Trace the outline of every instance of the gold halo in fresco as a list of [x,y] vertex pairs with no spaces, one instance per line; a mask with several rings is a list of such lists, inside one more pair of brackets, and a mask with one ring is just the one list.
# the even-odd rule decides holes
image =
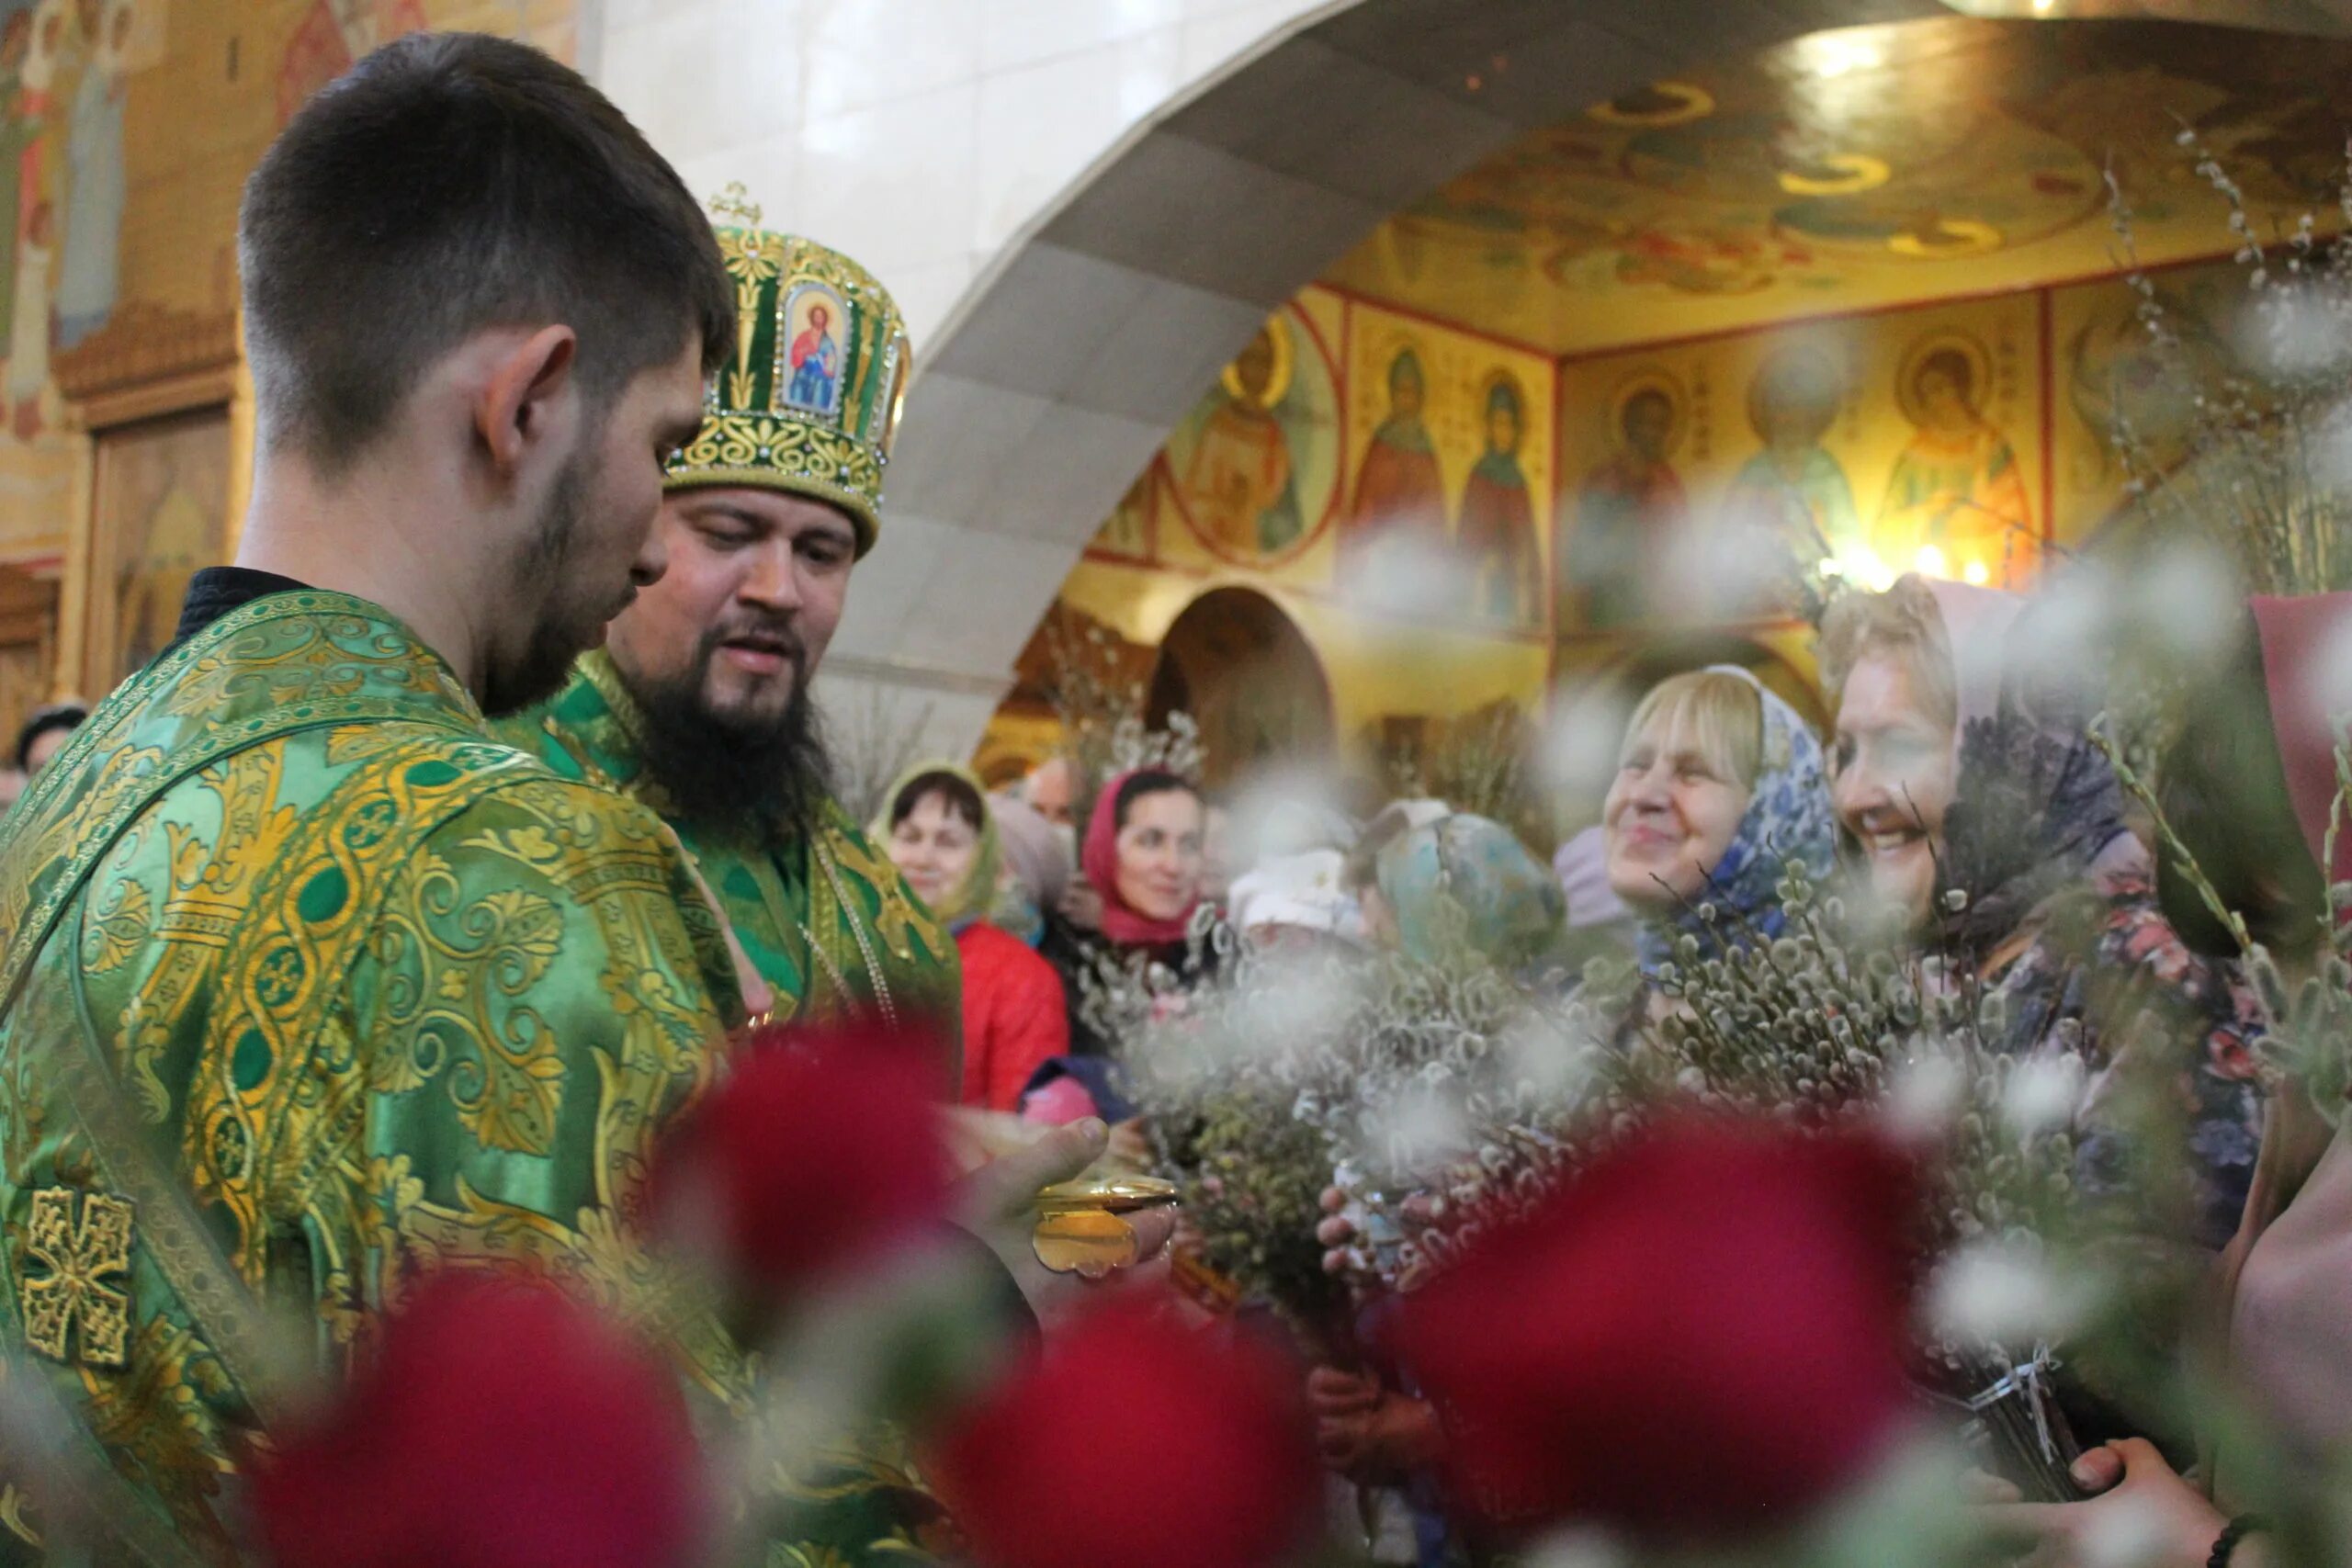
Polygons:
[[[1295,367],[1295,347],[1287,323],[1278,315],[1269,318],[1259,333],[1220,373],[1220,384],[1230,398],[1271,411],[1280,404],[1289,389]],[[1261,338],[1268,343],[1272,359],[1262,393],[1253,396],[1241,379],[1240,361],[1253,350]]]
[[1617,383],[1609,399],[1605,434],[1612,456],[1628,456],[1628,445],[1624,426],[1626,410],[1635,400],[1652,392],[1665,398],[1670,411],[1669,424],[1662,450],[1668,458],[1676,455],[1688,432],[1688,397],[1679,378],[1662,367],[1647,367],[1634,371]]
[[1894,389],[1901,412],[1916,427],[1925,427],[1926,415],[1918,401],[1916,384],[1922,369],[1930,359],[1944,354],[1958,354],[1966,363],[1970,375],[1969,405],[1981,413],[1986,406],[1993,386],[1993,358],[1983,342],[1972,333],[1956,329],[1943,329],[1927,333],[1907,345],[1899,365]]
[[1889,235],[1887,248],[1905,257],[1931,259],[1983,254],[2000,249],[2006,241],[2001,229],[1976,220],[1939,217]]
[[1832,197],[1856,194],[1882,186],[1891,179],[1891,166],[1883,160],[1868,154],[1838,152],[1806,161],[1802,166],[1782,168],[1777,174],[1778,184],[1784,192],[1800,197]]
[[1589,117],[1604,124],[1622,127],[1654,128],[1679,125],[1700,119],[1713,112],[1716,99],[1704,88],[1690,83],[1668,80],[1651,84],[1590,107]]
[[1519,378],[1509,369],[1498,367],[1482,378],[1478,384],[1476,412],[1483,431],[1498,390],[1507,390],[1520,432],[1520,440],[1523,446],[1527,433],[1528,403],[1526,389]]

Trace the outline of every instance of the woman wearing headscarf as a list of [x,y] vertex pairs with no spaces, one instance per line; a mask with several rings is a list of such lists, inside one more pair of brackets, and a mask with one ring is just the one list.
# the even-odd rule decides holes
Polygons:
[[1049,912],[1040,953],[1060,975],[1067,1001],[1070,1048],[1077,1055],[1103,1055],[1111,1044],[1089,1017],[1089,997],[1106,973],[1152,967],[1182,990],[1202,981],[1216,960],[1207,944],[1192,941],[1193,918],[1201,905],[1206,812],[1202,795],[1186,779],[1163,770],[1143,769],[1116,775],[1097,795],[1081,849],[1080,874],[1102,902],[1098,931],[1084,931],[1061,914]]
[[[1851,594],[1832,607],[1823,627],[1823,671],[1837,702],[1834,800],[1871,891],[1917,946],[1941,958],[1949,983],[1990,990],[2002,1000],[2007,1033],[1994,1047],[2022,1057],[2075,1041],[2096,1074],[2081,1113],[2082,1179],[2094,1193],[2121,1187],[2131,1149],[2099,1106],[2132,1077],[2170,1085],[2188,1125],[2184,1151],[2199,1240],[2217,1248],[2233,1234],[2253,1169],[2262,1100],[2250,1044],[2261,1031],[2259,1008],[2233,969],[2191,952],[2157,906],[2145,849],[2129,829],[2114,773],[2086,737],[2085,720],[2037,694],[2007,660],[2025,603],[2014,595],[1906,577],[1881,594]],[[2109,1045],[2131,1038],[2128,1055]]]
[[[2092,1455],[2092,1490],[2115,1494],[2076,1505],[2012,1505],[1995,1510],[1998,1526],[2040,1541],[2034,1559],[2064,1567],[2095,1560],[2099,1529],[2127,1502],[2145,1522],[2138,1556],[2152,1568],[2250,1562],[2273,1546],[2244,1509],[2250,1491],[2291,1495],[2290,1481],[2333,1486],[2331,1461],[2352,1437],[2352,1152],[2340,1103],[2321,1109],[2306,1081],[2287,1077],[2268,1101],[2260,1153],[2239,1231],[2222,1256],[2228,1369],[2274,1442],[2268,1461],[2306,1470],[2300,1478],[2273,1470],[2254,1478],[2245,1456],[2205,1432],[2210,1461],[2196,1483],[2181,1477],[2152,1446],[2130,1440]],[[2273,960],[2288,987],[2307,983],[2329,958],[2330,883],[2352,879],[2352,834],[2338,832],[2329,865],[2329,826],[2337,810],[2335,714],[2343,705],[2342,647],[2352,629],[2352,593],[2255,599],[2230,655],[2182,695],[2180,728],[2158,764],[2160,806],[2193,867],[2166,853],[2157,866],[2162,906],[2188,944],[2217,960],[2235,954],[2238,939],[2206,905],[2209,888]],[[2343,1085],[2341,1061],[2334,1063],[2332,1099]]]
[[1361,894],[1367,930],[1384,944],[1424,964],[1439,964],[1469,955],[1525,979],[1556,955],[1565,917],[1565,897],[1555,878],[1503,826],[1479,816],[1455,812],[1396,836],[1377,852],[1371,882]]
[[1004,1112],[1019,1109],[1021,1091],[1042,1064],[1068,1050],[1068,1027],[1059,977],[1025,942],[991,922],[988,917],[998,891],[1001,849],[998,829],[977,776],[962,767],[938,761],[922,765],[902,775],[888,794],[886,815],[873,830],[910,885],[955,936],[961,964],[965,1066],[959,1102]]
[[998,831],[1004,866],[991,920],[1035,948],[1045,936],[1045,914],[1060,908],[1073,874],[1067,830],[1025,802],[1002,793],[987,797],[988,811]]
[[1710,956],[1725,945],[1770,940],[1784,929],[1777,886],[1790,865],[1801,865],[1817,880],[1833,863],[1835,834],[1821,746],[1800,715],[1743,669],[1721,664],[1668,678],[1646,694],[1629,721],[1616,773],[1603,804],[1609,886],[1640,920],[1636,944],[1645,973],[1670,960],[1680,939],[1688,935]]

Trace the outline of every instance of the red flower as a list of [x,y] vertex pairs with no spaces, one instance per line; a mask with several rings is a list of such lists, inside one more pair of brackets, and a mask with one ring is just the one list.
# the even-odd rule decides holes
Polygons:
[[[682,1124],[655,1161],[653,1203],[660,1224],[714,1232],[729,1266],[776,1296],[790,1295],[870,1260],[943,1218],[952,1173],[939,1122],[940,1054],[933,1039],[869,1028],[777,1029],[756,1032],[740,1046],[728,1075]],[[700,1215],[687,1206],[712,1205]]]
[[1481,1235],[1457,1266],[1402,1303],[1397,1348],[1447,1420],[1452,1480],[1466,1506],[1511,1529],[1589,1518],[1656,1538],[1720,1538],[1776,1527],[1867,1468],[1905,1411],[1914,1174],[1891,1147],[1857,1135],[1808,1136],[1758,1124],[1693,1122],[1659,1127],[1600,1159],[1530,1213]]
[[1300,1370],[1269,1347],[1246,1339],[1224,1342],[1140,1306],[1121,1303],[1099,1309],[954,1420],[932,1452],[928,1472],[981,1568],[1253,1568],[1280,1560],[1306,1540],[1320,1484],[1303,1403]]
[[651,1568],[693,1562],[704,1539],[707,1500],[695,1439],[673,1375],[610,1322],[547,1284],[509,1277],[445,1273],[429,1279],[382,1328],[376,1348],[333,1405],[258,1461],[251,1480],[254,1511],[276,1568]]

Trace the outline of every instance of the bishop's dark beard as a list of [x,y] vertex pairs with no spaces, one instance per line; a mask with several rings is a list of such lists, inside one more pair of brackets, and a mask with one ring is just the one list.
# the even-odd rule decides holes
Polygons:
[[808,694],[808,665],[795,632],[764,627],[793,645],[794,686],[789,704],[775,718],[715,713],[705,700],[705,677],[720,638],[742,628],[723,626],[706,632],[694,659],[678,675],[646,681],[620,669],[621,678],[639,709],[648,772],[687,822],[719,833],[776,841],[813,829],[832,790],[832,771],[819,716]]

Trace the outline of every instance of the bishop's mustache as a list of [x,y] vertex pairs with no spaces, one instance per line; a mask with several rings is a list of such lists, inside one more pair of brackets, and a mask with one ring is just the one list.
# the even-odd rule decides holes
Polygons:
[[795,682],[805,681],[809,673],[805,646],[789,616],[756,615],[740,617],[709,629],[701,639],[699,660],[705,668],[719,648],[731,645],[755,648],[785,656],[792,661]]

